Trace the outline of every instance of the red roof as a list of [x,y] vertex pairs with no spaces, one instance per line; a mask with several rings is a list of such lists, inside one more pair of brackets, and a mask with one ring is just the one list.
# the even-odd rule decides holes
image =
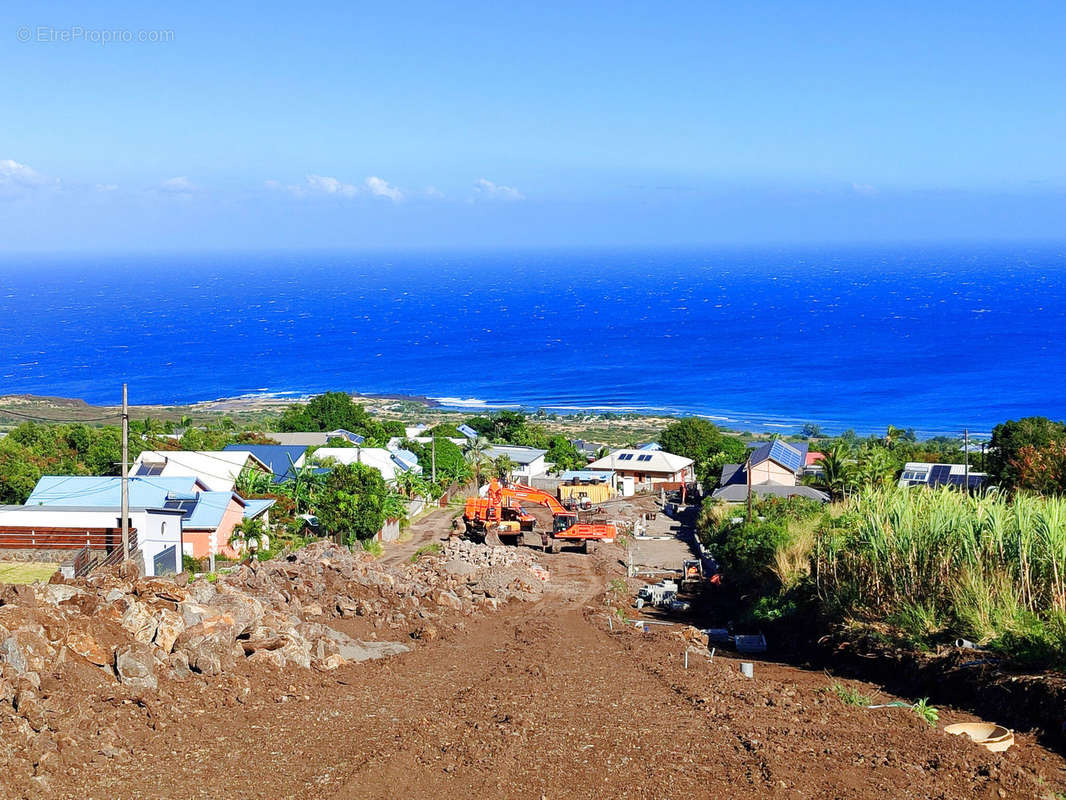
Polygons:
[[823,457],[822,453],[814,451],[808,451],[806,455],[805,466],[813,466],[817,460]]

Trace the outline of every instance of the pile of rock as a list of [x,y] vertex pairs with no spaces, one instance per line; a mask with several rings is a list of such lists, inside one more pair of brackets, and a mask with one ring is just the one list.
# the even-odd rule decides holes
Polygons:
[[[41,682],[60,683],[87,670],[101,680],[124,686],[127,693],[181,692],[181,684],[195,677],[201,682],[261,663],[274,671],[292,667],[329,672],[345,664],[406,652],[412,639],[432,639],[478,609],[493,609],[506,599],[535,596],[531,554],[509,549],[505,554],[486,554],[482,546],[449,545],[445,557],[424,557],[415,564],[385,566],[328,542],[318,542],[279,560],[242,565],[212,581],[202,577],[190,582],[186,574],[167,579],[139,577],[130,566],[100,571],[86,579],[33,586],[9,586],[0,591],[0,742],[23,746],[34,737],[52,741],[49,728],[64,710],[50,707]],[[378,630],[394,630],[404,641],[377,641]],[[366,630],[365,640],[346,634],[336,627]],[[467,564],[471,572],[456,575],[455,564]]]
[[523,600],[534,600],[543,590],[543,586],[549,579],[549,572],[537,563],[535,552],[526,548],[486,545],[463,540],[451,540],[444,546],[441,556],[446,571],[453,576],[466,578],[468,587],[475,595],[482,595],[491,601],[506,601],[512,598]]

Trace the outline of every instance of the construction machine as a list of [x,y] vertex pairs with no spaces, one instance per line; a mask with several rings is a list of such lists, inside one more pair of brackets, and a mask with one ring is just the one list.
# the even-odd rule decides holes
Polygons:
[[536,519],[522,509],[521,502],[534,503],[547,507],[553,518],[551,531],[540,531],[541,543],[546,551],[557,553],[565,543],[579,544],[583,552],[589,552],[590,545],[599,542],[613,542],[616,536],[615,525],[600,523],[579,523],[576,511],[567,510],[556,497],[544,491],[522,484],[503,482],[495,479],[490,482],[484,497],[469,498],[466,502],[464,516],[467,532],[477,538],[482,538],[488,544],[520,544],[526,531],[535,531]]

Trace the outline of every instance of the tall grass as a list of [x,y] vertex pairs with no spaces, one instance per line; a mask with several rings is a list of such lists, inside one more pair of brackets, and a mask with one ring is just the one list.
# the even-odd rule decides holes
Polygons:
[[865,491],[845,502],[842,515],[825,519],[818,528],[812,558],[819,597],[829,609],[851,616],[888,620],[911,632],[915,639],[927,641],[940,632],[965,636],[979,642],[1025,641],[1052,635],[1057,641],[1066,619],[1066,499],[1017,494],[1009,499],[1002,496],[971,496],[947,489],[932,491],[891,488]]

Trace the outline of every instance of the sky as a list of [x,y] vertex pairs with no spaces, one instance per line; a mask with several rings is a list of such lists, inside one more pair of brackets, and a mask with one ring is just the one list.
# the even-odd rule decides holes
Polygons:
[[0,253],[547,246],[680,246],[749,243],[1062,239],[1066,197],[1066,4],[1060,2],[763,2],[313,3],[249,2],[123,3],[5,2],[0,10]]

